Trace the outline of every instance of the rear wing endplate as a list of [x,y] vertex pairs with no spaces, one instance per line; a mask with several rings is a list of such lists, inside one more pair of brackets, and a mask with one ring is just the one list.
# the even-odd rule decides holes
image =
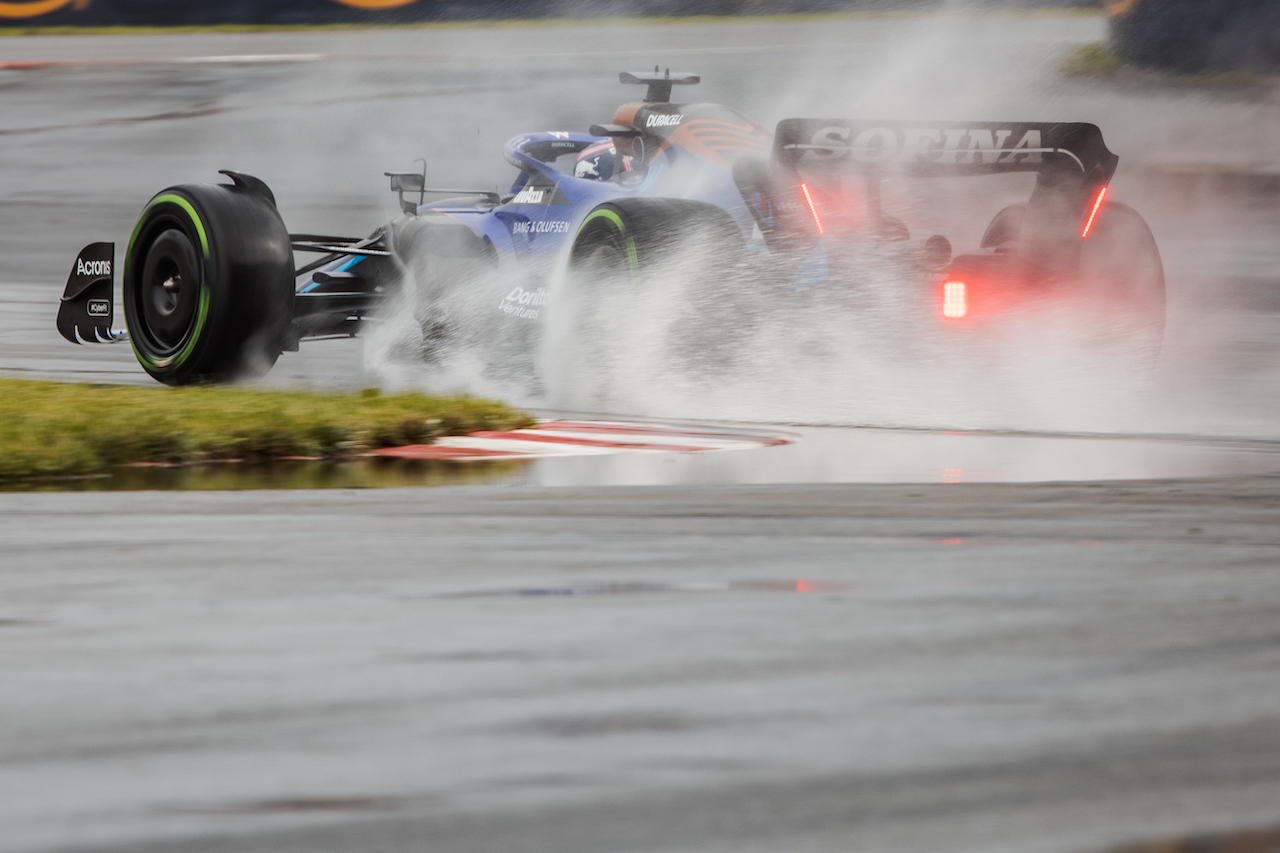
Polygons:
[[776,128],[773,156],[776,162],[800,172],[853,169],[899,171],[923,177],[968,174],[1059,171],[1079,175],[1087,186],[1109,183],[1119,158],[1107,149],[1098,126],[1087,123],[1010,123],[861,121],[793,118],[781,121]]

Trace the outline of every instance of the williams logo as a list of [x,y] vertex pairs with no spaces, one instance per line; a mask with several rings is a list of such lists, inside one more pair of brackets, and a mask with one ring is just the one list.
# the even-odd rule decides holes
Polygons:
[[109,277],[112,273],[111,270],[112,262],[109,260],[94,260],[86,261],[83,259],[77,259],[76,272],[77,275]]
[[111,305],[109,300],[101,299],[92,299],[87,301],[87,314],[92,317],[108,317],[111,313]]
[[679,125],[684,118],[683,114],[651,115],[647,117],[646,124],[646,128],[659,127],[669,127]]

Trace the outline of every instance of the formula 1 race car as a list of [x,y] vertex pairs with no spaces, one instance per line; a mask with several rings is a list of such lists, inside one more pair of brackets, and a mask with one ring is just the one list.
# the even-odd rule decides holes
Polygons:
[[[264,181],[227,170],[228,184],[187,184],[164,189],[146,204],[125,250],[122,288],[127,331],[113,330],[113,243],[93,243],[79,254],[62,299],[56,327],[72,343],[129,341],[146,373],[169,385],[231,380],[263,373],[303,339],[353,335],[410,280],[425,291],[460,286],[491,269],[514,269],[519,277],[493,310],[525,321],[556,310],[546,288],[559,273],[576,274],[579,288],[616,279],[639,287],[676,253],[689,248],[725,260],[714,268],[780,280],[799,300],[811,288],[856,286],[859,253],[869,245],[890,251],[931,324],[975,329],[1015,314],[1021,305],[1085,301],[1158,342],[1164,321],[1164,278],[1159,254],[1149,228],[1133,209],[1106,199],[1117,162],[1095,125],[1079,123],[943,123],[786,119],[773,132],[724,105],[670,103],[673,86],[699,83],[697,75],[623,72],[621,82],[647,85],[645,99],[620,106],[609,124],[592,125],[588,133],[544,132],[520,135],[505,144],[505,158],[520,171],[508,193],[427,188],[424,173],[387,173],[403,213],[365,238],[288,233]],[[1026,182],[1030,194],[978,219],[966,210],[958,227],[971,247],[954,256],[950,239],[940,233],[913,241],[911,228],[933,230],[942,210],[927,192],[903,190],[925,178],[974,204],[950,179],[977,175],[1010,176]],[[446,319],[420,317],[425,337],[448,334]],[[295,267],[295,252],[320,255],[314,262]]]

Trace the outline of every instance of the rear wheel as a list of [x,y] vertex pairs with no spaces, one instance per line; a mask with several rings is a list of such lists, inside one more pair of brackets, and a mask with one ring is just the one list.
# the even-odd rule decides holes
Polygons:
[[293,258],[289,236],[271,198],[252,186],[196,184],[168,188],[152,199],[141,214],[126,252],[124,272],[124,308],[131,341],[140,364],[153,378],[170,385],[229,381],[261,375],[270,369],[283,349],[292,318]]
[[1110,203],[1103,207],[1082,245],[1078,281],[1119,325],[1153,338],[1157,347],[1163,334],[1166,312],[1166,290],[1162,263],[1154,237],[1147,224],[1133,208],[1120,203]]
[[674,263],[702,267],[728,260],[735,261],[745,248],[741,232],[734,220],[722,209],[708,203],[678,199],[628,199],[599,205],[584,219],[572,246],[569,260],[570,268],[581,268],[591,257],[598,264],[609,258],[609,265],[616,271],[625,271],[635,282]]
[[[1092,327],[1106,338],[1127,340],[1148,355],[1157,355],[1162,340],[1166,309],[1165,281],[1159,251],[1149,227],[1133,208],[1121,203],[1111,202],[1104,206],[1081,244],[1077,268],[1067,298],[1074,303],[1082,301],[1089,312]],[[998,252],[1016,252],[1026,210],[1026,204],[1008,205],[994,216],[981,241],[981,248]]]
[[627,386],[666,370],[665,362],[681,355],[681,345],[706,355],[703,336],[686,328],[674,331],[692,313],[698,323],[707,320],[708,302],[715,302],[714,285],[727,279],[746,251],[740,228],[723,209],[703,202],[672,199],[626,199],[601,205],[586,216],[573,242],[562,286],[554,298],[548,337],[553,363],[552,392],[562,404],[576,406],[615,405],[628,393]]

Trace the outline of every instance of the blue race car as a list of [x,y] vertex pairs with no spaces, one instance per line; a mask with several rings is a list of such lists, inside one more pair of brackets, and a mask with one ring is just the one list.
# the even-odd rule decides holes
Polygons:
[[[426,187],[425,173],[388,173],[403,213],[365,238],[288,233],[264,181],[227,170],[231,184],[186,184],[162,190],[144,207],[124,254],[123,297],[127,330],[113,330],[115,245],[95,242],[80,252],[65,290],[56,325],[66,339],[79,343],[129,340],[144,370],[167,385],[230,380],[263,373],[302,339],[352,335],[410,279],[420,288],[458,287],[494,268],[515,268],[519,282],[495,310],[533,320],[547,309],[547,284],[566,269],[583,287],[618,279],[639,286],[671,258],[692,250],[719,258],[718,270],[782,280],[798,297],[813,286],[840,286],[858,273],[850,256],[870,242],[895,251],[904,275],[918,286],[938,326],[989,324],[1021,304],[1085,297],[1116,307],[1148,335],[1164,328],[1164,281],[1158,250],[1142,217],[1122,203],[1104,203],[1117,160],[1092,124],[875,122],[828,119],[784,119],[773,132],[724,105],[670,103],[673,86],[699,83],[696,74],[622,73],[621,82],[648,86],[644,100],[621,105],[608,124],[592,125],[588,133],[533,132],[509,140],[503,153],[519,173],[507,194]],[[1031,198],[999,209],[974,250],[953,257],[951,242],[940,233],[912,242],[908,208],[890,210],[881,187],[896,176],[925,178],[1033,172]],[[425,337],[448,336],[447,320],[420,317]],[[317,261],[296,267],[294,253],[319,254]]]

